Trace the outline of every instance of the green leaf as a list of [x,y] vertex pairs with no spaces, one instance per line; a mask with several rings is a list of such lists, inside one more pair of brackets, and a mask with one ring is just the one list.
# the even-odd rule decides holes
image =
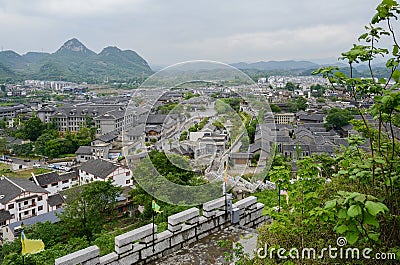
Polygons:
[[347,231],[348,231],[348,227],[345,225],[341,225],[335,229],[337,233],[342,234]]
[[345,236],[349,244],[352,245],[358,240],[359,235],[358,233],[354,233],[348,232]]
[[378,13],[376,14],[375,14],[371,21],[372,24],[375,24],[379,22],[379,13]]
[[399,82],[400,78],[400,71],[397,69],[393,72],[392,77],[394,81],[395,79],[395,82]]
[[354,217],[360,215],[362,211],[360,206],[358,205],[351,205],[347,212],[347,213],[350,217]]
[[392,53],[395,57],[399,51],[399,48],[396,44],[395,46],[394,44]]
[[354,198],[355,201],[364,202],[366,200],[366,196],[364,194],[360,194]]
[[365,212],[364,217],[363,224],[370,225],[372,225],[376,227],[377,228],[379,227],[379,223],[376,218],[376,216],[374,216],[367,212]]
[[377,233],[370,233],[369,232],[368,237],[374,241],[379,241],[379,234]]
[[324,209],[330,209],[335,207],[337,202],[336,200],[329,200],[331,201],[327,201],[325,204],[325,205]]
[[358,39],[358,40],[365,39],[368,37],[368,33],[365,33],[361,35]]
[[377,202],[368,201],[365,203],[365,207],[370,214],[374,216],[381,212],[389,211],[387,207],[383,203]]
[[342,209],[339,210],[338,214],[338,218],[343,219],[345,219],[347,216],[347,211],[346,210],[342,208]]

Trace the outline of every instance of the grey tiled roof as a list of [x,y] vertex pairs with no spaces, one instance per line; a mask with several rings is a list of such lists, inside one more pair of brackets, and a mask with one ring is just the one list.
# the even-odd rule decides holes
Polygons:
[[324,118],[327,115],[323,114],[300,114],[299,116],[298,114],[298,119],[300,119],[302,121],[315,121],[322,122]]
[[347,147],[348,145],[348,141],[347,139],[339,138],[335,138],[337,139],[333,139],[333,142],[337,145],[339,146],[342,145]]
[[94,117],[98,117],[104,114],[113,110],[119,110],[124,105],[118,104],[103,105],[97,104],[88,104],[84,103],[86,104],[78,104],[74,105],[66,104],[62,106],[57,108],[55,112],[55,116],[71,116],[71,114],[74,116],[80,117],[89,116]]
[[112,110],[102,115],[95,118],[97,120],[112,120],[124,118],[125,112],[125,110],[117,109],[116,110]]
[[111,131],[96,138],[96,140],[100,140],[107,143],[110,142],[115,139],[119,137],[119,132],[115,131]]
[[80,146],[76,152],[75,153],[75,154],[80,155],[90,155],[92,154],[92,150],[91,146]]
[[53,207],[59,205],[63,204],[65,201],[63,197],[61,196],[63,195],[61,195],[57,193],[58,194],[56,194],[49,196],[47,201],[48,201],[49,206]]
[[60,174],[60,175],[55,171],[38,175],[35,176],[40,186],[42,186],[50,184],[55,183],[66,180],[71,179],[78,176],[78,174],[76,170],[73,170],[73,171],[66,173]]
[[49,184],[58,182],[58,176],[59,176],[57,172],[53,171],[51,172],[38,175],[35,176],[37,181],[40,186],[48,185]]
[[79,169],[83,171],[91,174],[97,177],[103,178],[104,179],[110,174],[118,168],[118,166],[111,162],[100,159],[93,159],[85,162],[81,165]]
[[58,179],[60,180],[58,181],[62,181],[70,179],[77,178],[79,176],[78,172],[76,168],[72,169],[70,172],[64,173],[59,175]]
[[134,127],[128,129],[125,133],[126,137],[127,136],[137,137],[140,136],[144,134],[144,124],[139,124],[141,125],[138,125]]
[[61,208],[54,211],[42,214],[25,220],[12,223],[8,226],[15,235],[15,228],[20,226],[22,223],[26,226],[29,225],[33,225],[37,223],[43,223],[48,221],[52,223],[56,223],[60,220],[59,219],[56,214],[61,214],[64,210],[65,209]]
[[167,117],[167,115],[158,115],[150,114],[152,115],[148,115],[146,122],[147,125],[154,125],[163,124],[165,120]]
[[276,142],[281,143],[286,143],[290,142],[291,138],[288,136],[277,136],[276,138]]
[[24,192],[44,193],[48,193],[47,191],[39,186],[32,182],[27,179],[22,179],[6,177],[1,177],[0,180],[0,202],[1,204],[5,204],[15,198],[19,195]]
[[268,151],[269,147],[268,149],[267,143],[257,142],[258,143],[251,144],[250,147],[250,152],[253,153],[254,153],[260,150],[267,151]]

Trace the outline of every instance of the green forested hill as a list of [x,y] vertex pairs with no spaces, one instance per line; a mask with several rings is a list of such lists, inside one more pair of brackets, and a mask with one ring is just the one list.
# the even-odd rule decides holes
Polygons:
[[0,79],[26,79],[61,80],[80,82],[101,82],[105,80],[125,82],[149,75],[153,72],[146,61],[135,52],[130,50],[123,51],[115,47],[110,47],[104,48],[102,52],[97,54],[89,49],[77,39],[71,39],[64,43],[56,52],[51,54],[47,53],[32,52],[22,55],[17,54],[13,51],[6,51],[0,52]]

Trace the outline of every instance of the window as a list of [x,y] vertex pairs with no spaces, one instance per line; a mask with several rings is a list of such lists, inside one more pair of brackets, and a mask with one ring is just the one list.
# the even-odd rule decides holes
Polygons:
[[29,211],[25,211],[24,214],[24,215],[28,215],[29,213]]
[[28,205],[28,201],[24,201],[24,205]]
[[42,211],[43,210],[43,206],[39,206],[38,209],[38,211]]
[[63,184],[65,184],[69,182],[69,180],[66,180],[62,181]]
[[52,183],[51,186],[57,186],[58,183]]
[[126,172],[126,176],[129,176],[130,172],[128,172],[130,171]]
[[43,197],[42,199],[42,196],[38,196],[38,201],[42,201]]
[[130,184],[130,180],[126,180],[126,184]]
[[14,209],[14,204],[9,204],[8,206],[8,210],[13,209]]

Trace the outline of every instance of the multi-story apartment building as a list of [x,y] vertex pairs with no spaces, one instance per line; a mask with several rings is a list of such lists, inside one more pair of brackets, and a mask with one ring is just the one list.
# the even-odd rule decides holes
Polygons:
[[61,132],[71,131],[69,132],[76,132],[88,123],[93,122],[97,129],[97,134],[100,135],[114,131],[121,132],[124,128],[128,128],[137,124],[139,118],[145,114],[147,110],[140,108],[127,112],[126,111],[126,103],[111,104],[89,103],[84,103],[72,105],[66,104],[60,107],[45,106],[37,111],[37,116],[44,122],[49,122],[54,119],[58,126],[58,130]]
[[18,116],[18,114],[25,114],[30,111],[28,109],[24,104],[17,104],[19,105],[9,106],[0,106],[0,119],[7,118],[5,119],[10,119],[14,118]]
[[274,119],[276,124],[286,124],[293,123],[295,119],[295,114],[293,113],[277,113],[275,114],[274,115]]

